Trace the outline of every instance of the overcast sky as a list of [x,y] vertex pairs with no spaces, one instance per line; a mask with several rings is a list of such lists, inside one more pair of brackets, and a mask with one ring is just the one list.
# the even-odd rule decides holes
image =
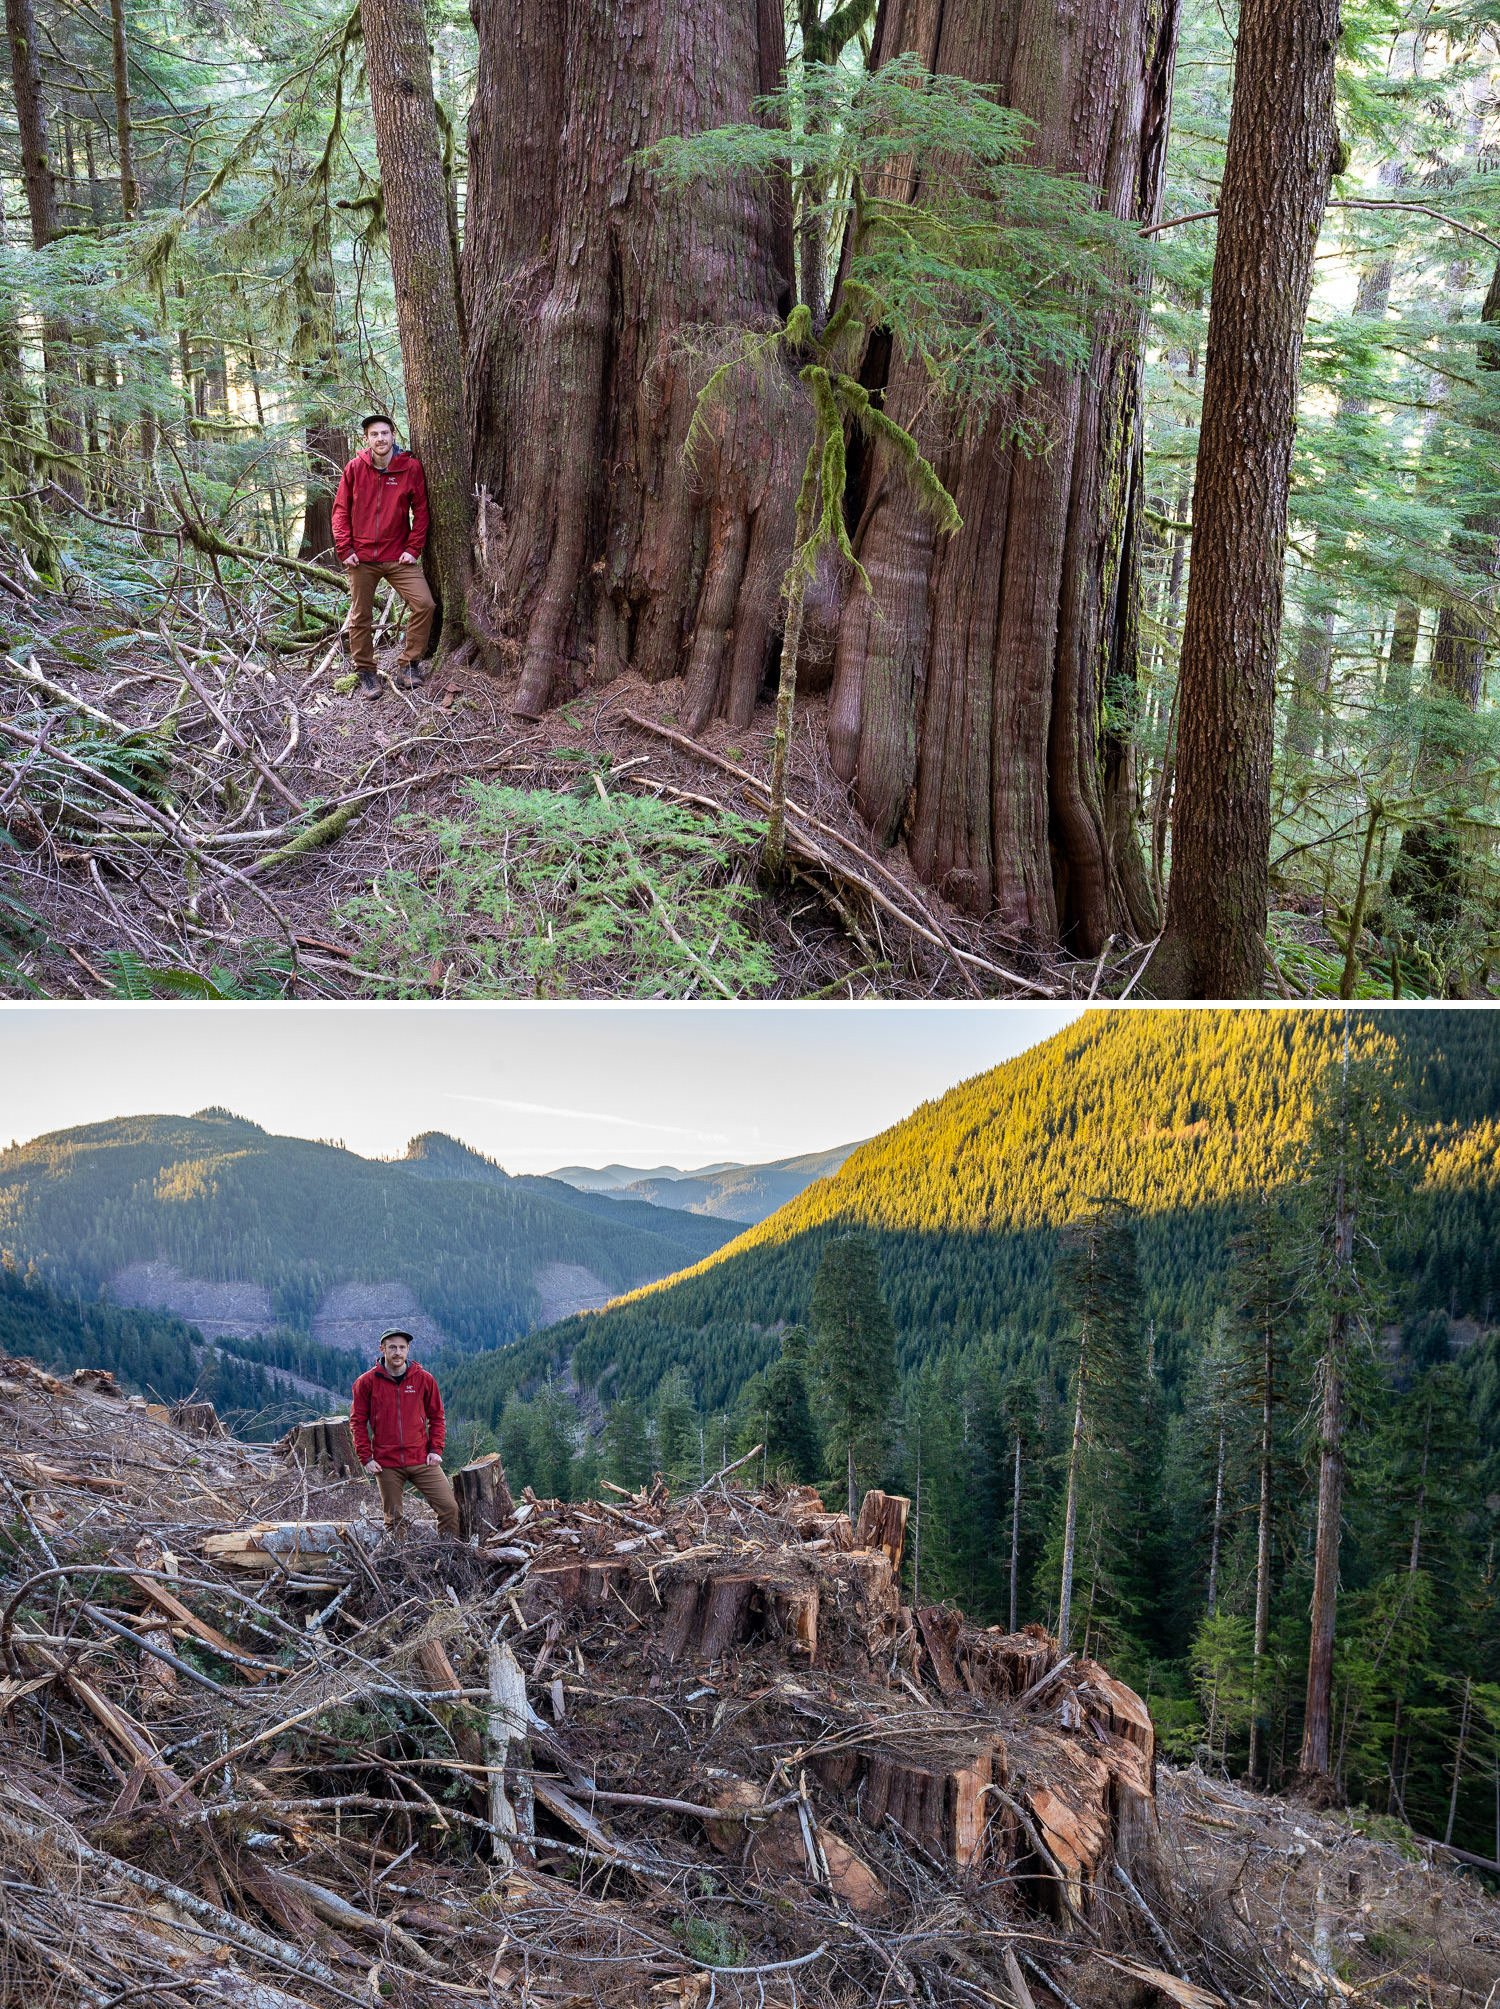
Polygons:
[[699,1165],[718,1160],[754,1162],[845,1144],[875,1133],[954,1085],[1048,1037],[1079,1014],[1068,1007],[931,1005],[637,1007],[620,1003],[577,1005],[136,1006],[117,1004],[0,1007],[0,1144],[122,1115],[190,1112],[217,1103],[276,1132],[339,1140],[362,1155],[394,1155],[423,1130],[445,1130],[514,1171],[541,1171],[568,1164]]

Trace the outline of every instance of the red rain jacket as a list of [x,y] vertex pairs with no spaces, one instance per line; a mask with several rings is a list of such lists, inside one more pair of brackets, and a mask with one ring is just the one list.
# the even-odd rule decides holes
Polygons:
[[423,1465],[430,1451],[441,1453],[445,1439],[445,1422],[442,1398],[435,1378],[414,1361],[398,1381],[380,1364],[360,1375],[354,1384],[351,1420],[356,1449],[362,1465],[372,1458],[383,1468]]
[[422,465],[414,454],[396,447],[383,471],[375,466],[368,449],[361,450],[343,469],[333,508],[332,523],[335,547],[341,564],[354,555],[365,565],[395,565],[405,550],[421,558],[430,520]]

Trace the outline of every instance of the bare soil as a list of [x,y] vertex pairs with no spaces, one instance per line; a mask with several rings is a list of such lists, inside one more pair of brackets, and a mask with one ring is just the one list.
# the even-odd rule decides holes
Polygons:
[[[31,769],[6,787],[0,766],[0,820],[18,847],[0,852],[4,888],[37,916],[37,934],[0,995],[119,996],[110,954],[129,950],[147,967],[251,975],[275,954],[287,963],[281,995],[334,998],[380,994],[353,960],[358,940],[338,911],[391,868],[428,869],[433,847],[403,819],[458,813],[471,776],[525,789],[569,790],[597,764],[615,789],[762,820],[770,765],[771,703],[742,734],[716,724],[691,744],[678,731],[679,686],[627,676],[561,704],[535,723],[513,715],[514,675],[449,665],[412,693],[395,688],[395,637],[383,645],[380,701],[334,691],[346,668],[336,638],[291,654],[264,647],[239,602],[205,588],[176,605],[170,631],[121,637],[117,608],[32,595],[20,603],[0,585],[0,625],[36,638],[0,656],[0,756]],[[900,845],[876,858],[843,788],[821,759],[823,698],[800,701],[791,768],[791,873],[777,886],[762,886],[751,924],[772,950],[775,997],[1062,997],[1121,994],[1140,972],[1146,947],[1122,942],[1086,965],[1045,957],[958,913],[914,879]],[[85,803],[81,776],[37,778],[46,749],[61,746],[92,707],[117,737],[145,733],[168,760],[145,813],[127,795],[106,798],[102,816]],[[326,845],[267,864],[265,857],[339,803],[355,812]],[[433,998],[462,994],[441,956],[427,986]],[[608,970],[585,995],[614,996],[617,986]],[[748,853],[730,867],[754,880],[758,861]]]

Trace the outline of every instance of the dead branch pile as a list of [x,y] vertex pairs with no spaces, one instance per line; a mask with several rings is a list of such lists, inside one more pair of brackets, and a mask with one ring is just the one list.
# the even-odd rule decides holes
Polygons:
[[1314,2000],[1288,1960],[1268,1961],[1233,1900],[1173,1888],[1183,1862],[1159,1831],[1152,1729],[1141,1700],[1091,1661],[1060,1657],[1046,1634],[984,1632],[945,1607],[909,1608],[898,1588],[905,1503],[872,1494],[855,1527],[810,1490],[740,1492],[723,1476],[678,1502],[661,1487],[608,1502],[566,1504],[525,1496],[473,1543],[383,1535],[372,1485],[296,1455],[185,1429],[93,1374],[66,1382],[0,1359],[8,1440],[0,1448],[0,2004],[232,2004],[271,2009],[339,2003],[712,2004],[1123,2004]]

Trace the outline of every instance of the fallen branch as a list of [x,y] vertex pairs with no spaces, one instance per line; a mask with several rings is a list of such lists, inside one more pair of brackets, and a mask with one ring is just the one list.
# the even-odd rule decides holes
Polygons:
[[[900,906],[875,884],[873,878],[830,856],[828,852],[800,833],[793,842],[792,823],[800,823],[827,835],[855,855],[872,872],[899,890],[903,898],[917,904],[911,889],[848,837],[788,799],[788,848],[824,871],[855,886],[877,906],[963,967],[962,974],[974,969],[1039,996],[1054,998],[1063,994],[1057,989],[1028,978],[960,947],[944,934],[925,908],[921,919]],[[682,735],[622,707],[618,715],[637,727],[664,739],[731,775],[761,796],[768,795],[768,789],[756,776]]]

